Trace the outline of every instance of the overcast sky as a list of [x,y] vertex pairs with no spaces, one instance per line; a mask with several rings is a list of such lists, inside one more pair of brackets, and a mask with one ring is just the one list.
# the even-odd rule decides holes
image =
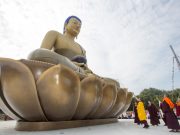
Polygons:
[[[145,88],[149,88],[152,87],[165,90],[172,90],[172,63],[173,55],[169,47],[170,43],[174,47],[176,54],[180,55],[180,0],[98,0],[18,0],[0,0],[0,57],[6,57],[16,59],[26,58],[29,53],[33,50],[39,48],[42,40],[47,31],[52,30],[63,31],[63,25],[66,18],[71,15],[77,15],[82,21],[82,28],[77,40],[87,52],[88,64],[91,69],[96,73],[102,76],[114,78],[119,81],[122,87],[126,87],[137,94]],[[177,67],[177,63],[175,63],[175,88],[180,88],[180,72]]]

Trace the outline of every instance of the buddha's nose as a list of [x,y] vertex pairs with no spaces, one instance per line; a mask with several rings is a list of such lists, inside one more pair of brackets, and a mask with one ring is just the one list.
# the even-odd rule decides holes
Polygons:
[[77,25],[78,30],[81,26],[81,24],[77,24]]

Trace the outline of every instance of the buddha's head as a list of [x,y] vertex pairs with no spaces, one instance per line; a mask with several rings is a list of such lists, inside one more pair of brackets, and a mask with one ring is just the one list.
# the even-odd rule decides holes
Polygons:
[[74,16],[69,16],[66,20],[64,24],[64,29],[63,33],[66,34],[64,33],[68,33],[76,37],[77,37],[80,31],[81,25],[82,24],[80,19],[78,17]]

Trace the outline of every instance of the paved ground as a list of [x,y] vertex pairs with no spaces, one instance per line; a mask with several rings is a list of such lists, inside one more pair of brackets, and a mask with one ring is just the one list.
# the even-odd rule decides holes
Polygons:
[[167,127],[163,126],[164,124],[162,121],[160,126],[150,126],[150,128],[149,129],[145,129],[141,127],[143,126],[139,126],[133,123],[133,120],[125,119],[120,119],[118,123],[108,124],[104,125],[92,126],[77,128],[67,129],[61,130],[47,131],[29,132],[16,131],[15,132],[14,127],[16,123],[15,121],[1,121],[0,124],[0,135],[177,135],[175,134],[180,135],[180,132],[176,133],[171,133]]

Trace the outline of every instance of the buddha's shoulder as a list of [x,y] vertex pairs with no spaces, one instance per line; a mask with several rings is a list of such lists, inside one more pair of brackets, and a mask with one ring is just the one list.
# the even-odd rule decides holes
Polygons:
[[55,35],[62,36],[63,34],[55,30],[50,30],[45,34],[50,35]]

